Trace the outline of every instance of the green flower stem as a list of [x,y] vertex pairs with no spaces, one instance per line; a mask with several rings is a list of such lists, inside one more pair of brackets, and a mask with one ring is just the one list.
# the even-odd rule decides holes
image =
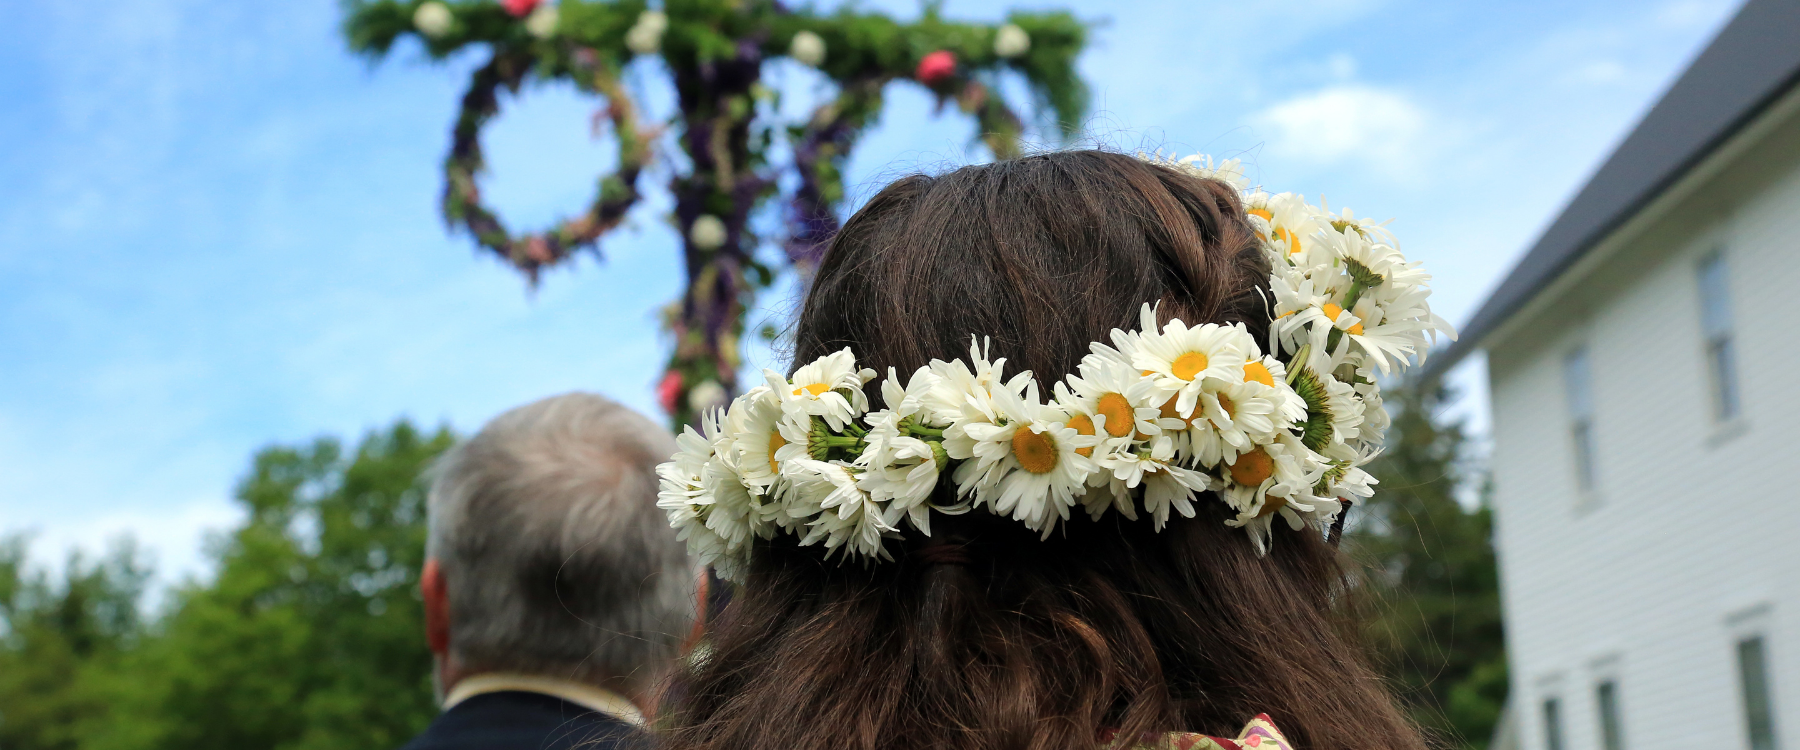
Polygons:
[[1342,305],[1345,312],[1350,312],[1360,299],[1360,296],[1369,288],[1359,280],[1353,280],[1353,284],[1345,295]]
[[838,448],[860,448],[864,442],[861,437],[851,436],[828,436],[822,439],[827,447]]
[[932,428],[915,425],[907,425],[905,428],[906,432],[918,436],[925,436],[939,438],[944,438],[944,430],[939,428]]
[[1285,380],[1287,384],[1292,385],[1299,375],[1300,369],[1305,366],[1304,364],[1310,354],[1310,343],[1303,345],[1288,365],[1288,372]]

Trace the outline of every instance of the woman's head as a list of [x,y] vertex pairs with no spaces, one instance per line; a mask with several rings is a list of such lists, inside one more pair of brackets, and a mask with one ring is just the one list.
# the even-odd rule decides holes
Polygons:
[[995,356],[1006,357],[1013,369],[1029,369],[1047,381],[1073,372],[1093,341],[1105,342],[1111,329],[1134,329],[1142,304],[1161,302],[1161,315],[1195,322],[1246,323],[1260,341],[1269,322],[1266,296],[1268,269],[1233,188],[1127,156],[1099,151],[1075,151],[1041,155],[957,170],[939,177],[911,176],[889,185],[852,218],[833,242],[808,297],[795,334],[795,362],[803,362],[851,346],[862,366],[908,373],[934,359],[956,359],[968,350],[971,333],[991,339]]
[[[745,750],[842,747],[1087,748],[1103,729],[1234,733],[1248,718],[1265,711],[1302,747],[1419,746],[1420,742],[1358,659],[1334,613],[1345,582],[1334,551],[1313,532],[1278,528],[1270,554],[1259,555],[1221,502],[1201,501],[1196,518],[1174,518],[1163,530],[1113,514],[1093,522],[1079,513],[1047,538],[988,512],[933,516],[931,533],[887,542],[893,562],[843,563],[782,534],[754,549],[744,583],[714,623],[710,653],[682,678],[669,739],[673,746]],[[1269,268],[1233,187],[1111,152],[1074,150],[895,181],[849,220],[825,256],[795,331],[795,362],[806,362],[849,346],[862,367],[908,373],[930,361],[962,357],[972,335],[985,337],[1011,373],[1028,368],[1046,383],[1072,373],[1091,345],[1115,329],[1133,329],[1142,304],[1155,302],[1163,320],[1244,324],[1257,341],[1267,339]],[[945,480],[936,500],[954,504],[954,488]]]

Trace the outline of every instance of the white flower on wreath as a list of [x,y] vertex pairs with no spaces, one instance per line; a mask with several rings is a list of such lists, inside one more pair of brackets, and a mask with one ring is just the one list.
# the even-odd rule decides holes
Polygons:
[[431,38],[440,38],[449,32],[454,22],[453,12],[442,2],[431,0],[420,5],[414,12],[412,19],[414,26],[425,36]]
[[1175,163],[1183,170],[1197,177],[1221,181],[1240,191],[1247,189],[1250,183],[1242,165],[1242,159],[1226,159],[1215,163],[1210,155],[1194,154],[1180,159]]
[[1202,392],[1195,417],[1203,416],[1223,443],[1231,447],[1234,453],[1248,450],[1254,445],[1269,442],[1276,432],[1291,425],[1278,422],[1279,397],[1275,388],[1251,380],[1210,391]]
[[1327,407],[1331,413],[1334,443],[1359,440],[1364,419],[1364,403],[1362,397],[1352,385],[1339,380],[1328,373],[1321,373],[1316,376],[1325,389],[1327,398]]
[[[936,377],[936,381],[922,391],[920,407],[925,419],[933,424],[953,425],[960,421],[993,421],[995,415],[991,402],[991,391],[1000,386],[1005,363],[1005,358],[990,361],[987,356],[991,343],[971,337],[968,362],[959,359],[947,362],[934,359],[926,367]],[[1014,376],[1009,385],[1020,389],[1031,376],[1028,371]],[[953,452],[951,457],[961,457]]]
[[1011,23],[1007,23],[1000,27],[996,33],[993,48],[996,56],[1009,59],[1021,56],[1029,50],[1031,42],[1029,34],[1019,26]]
[[914,372],[906,387],[901,386],[895,370],[891,367],[881,389],[886,409],[870,413],[863,418],[869,429],[862,452],[854,463],[864,469],[858,483],[875,501],[887,503],[887,524],[897,526],[900,517],[906,516],[915,528],[929,536],[929,499],[938,481],[941,468],[930,442],[902,432],[901,423],[908,420],[929,425],[929,418],[924,412],[926,399],[941,379],[927,367]]
[[733,446],[745,483],[766,495],[780,478],[778,451],[789,443],[780,428],[787,415],[781,407],[781,401],[768,386],[758,386],[737,399],[731,410],[742,414],[733,435]]
[[1270,524],[1277,514],[1297,530],[1309,525],[1323,529],[1341,506],[1334,498],[1316,498],[1311,492],[1323,475],[1327,466],[1319,455],[1308,449],[1291,435],[1281,434],[1277,440],[1237,457],[1236,462],[1223,473],[1227,481],[1223,497],[1238,514],[1226,524],[1246,529],[1259,552],[1266,551],[1270,537]]
[[538,5],[527,17],[524,23],[525,29],[536,39],[547,39],[553,36],[557,30],[559,19],[559,13],[556,5]]
[[654,54],[660,49],[661,39],[668,26],[668,18],[663,12],[654,10],[644,10],[626,35],[625,40],[626,47],[635,54],[644,55]]
[[1321,228],[1317,218],[1318,210],[1306,203],[1302,197],[1293,193],[1270,194],[1258,192],[1246,199],[1246,211],[1252,225],[1272,250],[1278,251],[1278,257],[1287,258],[1302,256],[1309,248],[1312,235]]
[[1078,367],[1079,375],[1071,375],[1055,385],[1055,399],[1071,416],[1069,424],[1085,434],[1094,434],[1096,428],[1104,432],[1106,438],[1121,438],[1135,435],[1150,436],[1160,434],[1160,405],[1174,395],[1156,386],[1157,382],[1134,369],[1122,353],[1096,343],[1095,352],[1084,357]]
[[780,399],[781,409],[791,415],[820,416],[835,431],[842,431],[847,424],[868,410],[867,400],[862,390],[864,384],[876,376],[874,369],[857,369],[853,352],[848,347],[827,355],[797,369],[791,378],[783,378],[772,370],[763,370],[771,391]]
[[790,57],[799,62],[810,67],[818,67],[825,59],[827,50],[826,41],[815,32],[808,30],[801,30],[791,39],[788,53]]
[[1176,396],[1176,414],[1189,418],[1208,379],[1232,383],[1242,381],[1248,351],[1254,350],[1254,343],[1242,328],[1213,324],[1189,327],[1177,318],[1157,332],[1155,309],[1147,303],[1141,310],[1143,330],[1135,339],[1131,359],[1132,366],[1150,373],[1158,387]]
[[[1173,510],[1188,518],[1196,516],[1193,501],[1196,493],[1205,491],[1211,487],[1210,478],[1204,474],[1177,465],[1174,438],[1161,435],[1138,450],[1108,451],[1098,462],[1103,470],[1110,473],[1110,491],[1114,498],[1129,497],[1132,490],[1142,486],[1145,511],[1151,515],[1156,530],[1161,531]],[[1097,520],[1096,506],[1089,505],[1089,511]]]
[[978,504],[987,504],[997,515],[1008,515],[1047,536],[1059,520],[1065,520],[1097,465],[1082,450],[1096,447],[1098,440],[1067,426],[1068,412],[1040,401],[1036,382],[1028,382],[1023,395],[1008,387],[995,389],[992,400],[1001,419],[994,423],[973,423],[962,426],[973,445],[974,461],[965,461],[953,475],[960,497],[973,494]]
[[688,425],[676,439],[677,450],[671,459],[657,467],[659,482],[658,507],[664,510],[679,539],[686,541],[690,551],[702,564],[714,567],[721,575],[735,578],[741,567],[727,539],[707,524],[716,498],[715,491],[719,477],[715,450],[720,438],[717,415],[703,413],[701,433]]
[[886,506],[885,523],[897,527],[900,518],[906,517],[915,528],[930,536],[929,501],[940,477],[940,465],[931,443],[916,437],[900,434],[894,423],[898,421],[892,412],[882,411],[870,415],[871,437],[878,433],[884,433],[879,449],[872,442],[854,462],[864,469],[857,483],[873,500]]
[[827,550],[870,557],[886,557],[882,542],[883,534],[897,530],[885,522],[883,508],[858,486],[857,478],[851,467],[840,463],[801,458],[783,463],[785,492],[789,515],[806,520],[807,533],[799,543],[804,546],[823,542]]

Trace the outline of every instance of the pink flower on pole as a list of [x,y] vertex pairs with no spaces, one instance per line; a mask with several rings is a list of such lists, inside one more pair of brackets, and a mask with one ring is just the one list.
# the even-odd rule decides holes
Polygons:
[[939,50],[927,54],[920,62],[914,75],[919,81],[927,86],[934,87],[949,79],[956,72],[956,61],[954,55],[946,50]]
[[500,0],[500,4],[507,13],[515,17],[523,17],[529,14],[540,4],[540,0]]
[[657,386],[656,391],[659,404],[665,412],[673,415],[676,411],[684,380],[681,374],[675,370],[668,370]]

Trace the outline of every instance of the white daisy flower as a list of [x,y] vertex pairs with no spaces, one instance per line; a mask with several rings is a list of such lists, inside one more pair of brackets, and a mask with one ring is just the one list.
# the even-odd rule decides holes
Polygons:
[[[1176,465],[1175,441],[1170,436],[1161,436],[1154,439],[1141,450],[1108,452],[1099,462],[1102,469],[1111,473],[1111,495],[1128,498],[1131,490],[1140,486],[1144,487],[1144,508],[1151,516],[1158,532],[1166,523],[1172,509],[1185,517],[1195,517],[1193,500],[1196,493],[1206,491],[1212,484],[1205,474]],[[1090,514],[1099,517],[1090,506]],[[1135,514],[1127,513],[1127,517],[1135,519]]]
[[[1080,375],[1071,375],[1055,385],[1055,400],[1071,414],[1088,418],[1087,427],[1100,424],[1109,438],[1117,438],[1135,435],[1152,436],[1160,433],[1161,405],[1175,396],[1159,388],[1154,380],[1141,374],[1119,353],[1096,343],[1097,352],[1084,358],[1079,366]],[[1107,354],[1098,354],[1102,348]]]
[[1307,250],[1308,239],[1321,228],[1316,218],[1319,210],[1308,205],[1302,197],[1293,193],[1276,194],[1256,193],[1246,202],[1248,215],[1252,224],[1272,249],[1279,251],[1281,257],[1300,255]]
[[864,384],[877,375],[873,369],[857,369],[853,353],[847,347],[841,351],[827,355],[797,369],[791,378],[783,378],[773,370],[763,370],[772,392],[779,397],[782,409],[788,413],[822,417],[833,430],[841,431],[847,423],[867,411],[868,405],[862,390]]
[[891,430],[895,433],[883,440],[880,449],[865,450],[855,463],[865,468],[857,483],[877,502],[887,506],[886,524],[896,527],[901,517],[906,517],[913,526],[929,537],[929,500],[948,461],[941,445],[898,433],[892,426],[892,412],[879,412],[885,417],[884,424],[872,425],[871,436],[877,431]]
[[1279,423],[1278,406],[1275,389],[1252,381],[1238,383],[1212,392],[1202,392],[1195,416],[1197,421],[1202,416],[1223,442],[1239,452],[1250,449],[1253,445],[1269,442],[1277,430],[1284,426]]
[[1200,178],[1217,180],[1225,183],[1241,191],[1249,187],[1249,180],[1245,175],[1241,159],[1229,159],[1220,161],[1216,165],[1210,155],[1194,154],[1175,161],[1174,165],[1186,172]]
[[1310,524],[1322,529],[1336,513],[1340,505],[1335,499],[1315,497],[1311,492],[1323,476],[1327,466],[1319,456],[1290,435],[1281,434],[1277,441],[1240,455],[1224,474],[1227,480],[1223,497],[1239,514],[1226,525],[1246,528],[1259,552],[1266,550],[1270,535],[1270,523],[1277,514],[1297,530]]
[[[957,360],[947,362],[934,359],[927,367],[937,378],[936,382],[924,390],[921,400],[923,419],[932,424],[953,424],[958,421],[993,421],[994,413],[991,403],[991,391],[1000,385],[1005,362],[1004,358],[990,361],[987,356],[987,342],[977,340],[972,336],[968,362]],[[1028,371],[1014,376],[1009,385],[1022,389],[1024,381],[1031,377]]]
[[[1006,386],[993,391],[993,403],[1000,418],[995,423],[970,423],[962,425],[975,460],[962,462],[953,475],[960,496],[974,495],[977,503],[987,505],[998,515],[1008,515],[1047,536],[1059,520],[1065,520],[1096,466],[1081,450],[1094,448],[1098,441],[1066,425],[1070,415],[1058,407],[1040,402],[1035,382],[1029,382],[1023,395]],[[944,448],[949,449],[949,430]]]
[[716,449],[722,441],[717,412],[702,414],[702,431],[698,432],[688,425],[677,438],[677,451],[670,460],[658,466],[659,484],[658,507],[664,510],[679,538],[688,542],[690,549],[701,563],[712,566],[724,575],[747,536],[739,527],[741,520],[731,518],[737,508],[727,508],[715,529],[709,522],[721,493],[730,507],[735,497],[719,491],[729,483],[736,483],[735,473],[717,460]]
[[1150,373],[1158,387],[1177,396],[1176,411],[1182,417],[1189,417],[1207,380],[1211,379],[1231,383],[1242,382],[1248,349],[1254,349],[1254,342],[1238,327],[1207,324],[1191,328],[1179,320],[1173,320],[1158,333],[1154,308],[1146,303],[1140,311],[1144,330],[1137,338],[1131,366]]
[[767,386],[758,386],[737,399],[731,407],[731,412],[739,415],[736,429],[732,431],[732,447],[745,482],[762,494],[766,494],[779,478],[780,470],[775,453],[788,442],[780,432],[779,427],[785,416],[778,397]]
[[837,463],[801,458],[782,463],[789,515],[806,520],[807,532],[800,542],[803,546],[823,541],[825,549],[870,557],[887,557],[882,545],[883,534],[897,530],[885,522],[883,508],[858,487],[857,478],[851,467]]

